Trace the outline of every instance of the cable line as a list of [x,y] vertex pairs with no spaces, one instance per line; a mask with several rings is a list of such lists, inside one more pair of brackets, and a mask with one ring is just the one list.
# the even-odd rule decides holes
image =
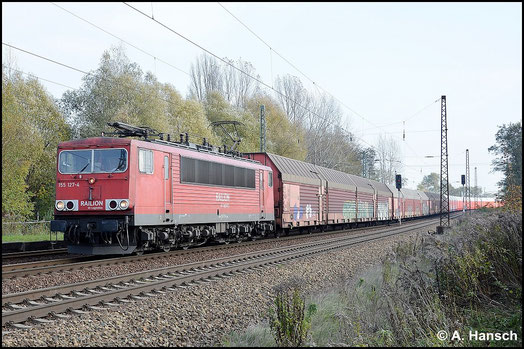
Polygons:
[[250,78],[256,81],[267,88],[273,91],[307,111],[321,119],[325,119],[323,117],[316,113],[303,106],[287,96],[267,84],[263,81],[253,76],[220,57],[193,41],[181,34],[159,21],[151,17],[147,14],[124,2],[124,4],[142,15],[150,19],[158,24],[168,30],[187,41],[196,46],[205,52],[231,67]]
[[[224,6],[219,2],[218,3],[219,5],[249,31],[258,39],[267,46],[270,50],[274,52],[281,58],[297,71],[301,74],[313,84],[317,89],[321,89],[322,91],[330,96],[343,106],[349,110],[354,114],[358,116],[372,125],[385,131],[382,127],[377,125],[363,117],[363,116],[348,106],[334,95],[327,91],[310,78],[287,59],[278,52],[271,47],[271,46],[252,30],[243,22]],[[440,100],[440,98],[430,104],[403,121],[404,122],[412,118],[427,108]],[[410,149],[412,151],[417,155],[415,151],[405,142],[405,138],[403,140]],[[361,140],[363,139],[359,137]]]
[[[86,72],[82,70],[54,60],[14,46],[6,43],[2,42],[3,45],[13,48],[20,51],[34,56],[39,58],[53,63],[81,73],[87,75],[95,77],[95,75],[89,72]],[[154,92],[145,97],[151,98],[155,98],[159,100],[163,101],[176,107],[177,105],[170,101],[159,96],[153,95]],[[99,77],[103,80],[107,82],[114,88],[116,86],[112,83],[116,82],[104,77]],[[189,135],[201,137],[200,135],[192,134],[188,133]],[[137,89],[137,92],[142,92]]]
[[76,88],[66,85],[50,80],[42,78],[32,73],[28,73],[14,68],[9,68],[7,69],[12,70],[28,76],[29,77],[36,77],[37,79],[45,81],[58,85],[68,88],[75,90],[74,89]]
[[64,8],[52,2],[50,3],[53,4],[53,5],[72,15],[98,29],[111,36],[140,51],[145,54],[150,56],[159,61],[185,74],[189,76],[191,76],[189,73],[157,57],[138,47],[119,37],[98,26],[87,20]]
[[357,112],[345,104],[336,97],[327,91],[310,78],[293,64],[279,53],[275,50],[259,36],[246,25],[226,8],[222,4],[218,3],[220,6],[232,16],[248,30],[262,42],[274,52],[282,59],[307,79],[316,87],[321,89],[325,93],[329,95],[349,110],[364,120],[376,127],[380,127],[365,118]]

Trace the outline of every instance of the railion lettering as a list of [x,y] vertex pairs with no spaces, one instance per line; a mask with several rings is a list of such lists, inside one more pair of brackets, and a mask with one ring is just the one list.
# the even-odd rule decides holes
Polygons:
[[82,201],[80,202],[80,206],[88,207],[99,206],[103,206],[103,201],[97,200],[95,201]]

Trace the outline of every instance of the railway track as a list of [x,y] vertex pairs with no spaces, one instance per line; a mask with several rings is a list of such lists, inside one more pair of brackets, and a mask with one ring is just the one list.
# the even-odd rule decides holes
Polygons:
[[22,258],[26,258],[40,256],[56,255],[61,254],[66,254],[67,252],[67,248],[58,248],[60,249],[48,250],[26,251],[20,252],[16,252],[2,253],[2,263],[13,260],[14,259]]
[[[8,279],[33,275],[48,274],[54,272],[70,271],[94,267],[120,264],[124,263],[160,259],[176,256],[192,254],[215,250],[221,250],[235,248],[240,245],[234,243],[226,245],[218,245],[195,248],[184,250],[177,250],[168,252],[152,253],[139,256],[112,257],[96,256],[70,257],[66,258],[2,265],[2,279]],[[349,230],[330,231],[322,233],[317,233],[313,235],[317,237],[328,236],[346,233],[357,233],[361,231],[367,231],[375,229],[379,229],[383,226],[369,227],[357,228]],[[274,240],[263,239],[254,241],[243,242],[241,246],[248,246],[273,242]],[[312,237],[309,233],[304,235],[293,235],[279,238],[280,241],[286,241],[290,239],[302,239]],[[46,251],[37,251],[41,253]],[[396,226],[397,224],[391,225]]]
[[348,247],[352,245],[384,238],[438,224],[438,219],[394,227],[388,227],[356,236],[335,237],[294,245],[198,262],[167,267],[74,284],[64,285],[12,294],[3,295],[2,326],[9,324],[18,328],[31,328],[19,322],[40,324],[53,321],[49,318],[66,318],[71,315],[60,314],[66,312],[80,314],[89,309],[97,310],[153,296],[205,282],[210,282],[241,273],[245,273],[269,266],[281,264],[313,255]]

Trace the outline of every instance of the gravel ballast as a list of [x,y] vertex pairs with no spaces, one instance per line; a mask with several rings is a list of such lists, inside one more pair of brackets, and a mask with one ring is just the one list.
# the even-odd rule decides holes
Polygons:
[[254,245],[232,243],[230,249],[201,250],[198,248],[194,249],[196,253],[166,256],[162,258],[150,260],[137,260],[119,264],[98,266],[75,270],[54,272],[50,274],[43,274],[2,280],[2,293],[5,294],[17,293],[26,291],[94,280],[160,268],[179,265],[225,257],[231,255],[237,255],[257,251],[294,245],[315,241],[320,241],[326,238],[343,237],[362,234],[367,232],[350,231],[344,233],[330,234],[323,236],[313,234],[309,236],[304,236],[288,239],[269,239],[263,240]]
[[[2,346],[210,346],[219,345],[224,335],[234,331],[240,331],[264,318],[274,295],[273,287],[292,278],[303,279],[302,292],[309,293],[340,284],[357,273],[377,263],[399,242],[414,239],[416,232],[402,235],[362,244],[296,261],[280,266],[266,268],[260,271],[237,275],[227,279],[168,292],[164,295],[133,302],[105,310],[95,311],[66,320],[58,320],[53,323],[36,326],[30,330],[3,329]],[[427,227],[418,231],[424,234],[431,228]]]

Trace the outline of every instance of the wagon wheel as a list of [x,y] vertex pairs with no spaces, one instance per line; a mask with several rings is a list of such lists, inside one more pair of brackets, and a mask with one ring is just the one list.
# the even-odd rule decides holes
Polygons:
[[169,245],[164,245],[162,248],[163,251],[165,252],[169,252],[171,250],[171,246]]

